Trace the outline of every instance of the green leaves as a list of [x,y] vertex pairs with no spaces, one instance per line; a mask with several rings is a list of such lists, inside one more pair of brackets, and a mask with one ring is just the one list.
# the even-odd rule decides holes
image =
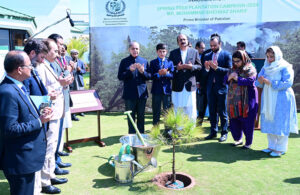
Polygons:
[[[195,135],[196,133],[195,123],[181,110],[180,109],[175,113],[174,108],[170,108],[164,115],[164,124],[166,128],[171,130],[172,144],[179,144],[179,145],[183,143],[190,142]],[[165,145],[171,144],[166,141],[166,139],[162,134],[162,132],[159,127],[159,125],[153,127],[150,133],[150,136],[154,139],[158,140],[159,143]]]
[[88,51],[89,46],[89,42],[88,38],[85,38],[81,37],[79,38],[75,38],[71,39],[67,45],[67,50],[69,54],[72,49],[77,49],[79,53],[78,54],[78,58],[82,60],[83,56],[86,51]]

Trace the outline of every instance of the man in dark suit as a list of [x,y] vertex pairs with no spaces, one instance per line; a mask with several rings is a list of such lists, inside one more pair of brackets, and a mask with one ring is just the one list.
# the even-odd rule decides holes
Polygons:
[[70,85],[70,89],[73,90],[83,90],[84,88],[84,83],[83,74],[87,73],[86,72],[86,70],[84,62],[79,59],[78,58],[78,54],[79,54],[78,50],[74,49],[73,49],[69,52],[71,53],[72,61],[75,63],[73,72],[74,80],[72,84]]
[[24,51],[10,51],[6,56],[4,62],[4,67],[7,74],[0,86],[0,167],[3,171],[9,183],[11,194],[17,195],[32,194],[34,193],[34,188],[35,172],[41,170],[45,159],[46,145],[46,133],[42,125],[50,120],[52,113],[51,109],[47,107],[40,116],[36,108],[33,104],[29,96],[25,87],[22,82],[31,76],[32,65],[28,56]]
[[221,142],[226,141],[227,137],[228,129],[227,131],[228,125],[228,117],[227,115],[226,104],[227,86],[224,81],[224,77],[232,66],[232,58],[229,52],[225,51],[221,49],[221,37],[217,34],[212,34],[210,41],[210,46],[213,51],[205,55],[204,60],[205,70],[202,71],[205,76],[206,74],[207,82],[207,89],[208,101],[210,116],[211,130],[209,135],[205,139],[207,140],[215,138],[217,136],[218,128],[218,116],[221,120],[221,126],[222,130],[221,132],[221,136],[219,140]]
[[152,94],[152,103],[153,121],[153,125],[157,125],[158,124],[160,120],[161,109],[161,105],[163,102],[163,110],[165,111],[171,107],[171,91],[172,93],[171,85],[171,81],[173,77],[173,70],[174,72],[173,62],[169,60],[166,58],[167,52],[167,45],[162,43],[160,43],[156,46],[156,50],[158,57],[150,62],[150,66],[149,71],[151,75],[151,78],[153,81],[151,92]]
[[32,39],[28,41],[24,47],[24,51],[26,52],[30,59],[33,66],[33,68],[31,71],[31,77],[23,81],[24,84],[28,91],[30,95],[36,95],[41,96],[46,95],[49,93],[48,92],[44,85],[41,81],[38,74],[35,69],[35,67],[39,65],[41,63],[43,63],[44,59],[48,52],[48,48],[47,47],[42,41],[36,39]]
[[[197,93],[196,97],[197,101],[197,108],[198,114],[197,116],[198,124],[201,126],[203,122],[204,117],[206,112],[207,104],[207,97],[206,78],[204,77],[200,74],[198,74],[196,78],[197,84],[197,89],[196,93]],[[195,46],[195,49],[198,51],[201,62],[202,65],[204,62],[204,56],[207,52],[207,49],[205,52],[205,43],[202,41],[198,41]]]
[[[130,55],[127,57],[121,60],[118,72],[118,79],[124,83],[123,95],[122,97],[125,101],[125,108],[127,111],[130,110],[132,111],[131,116],[135,122],[135,114],[137,114],[137,126],[140,132],[144,134],[144,118],[146,101],[148,97],[148,92],[147,88],[146,81],[151,78],[151,74],[147,72],[148,70],[148,64],[147,60],[139,56],[140,48],[139,43],[135,42],[131,42],[129,45],[129,49]],[[128,122],[129,134],[134,134],[135,130],[128,117]]]
[[188,46],[188,39],[186,35],[180,34],[177,38],[177,42],[180,47],[170,52],[169,60],[173,61],[174,67],[173,79],[172,86],[172,101],[174,106],[175,112],[178,109],[182,109],[195,123],[197,118],[196,101],[196,74],[198,74],[201,69],[201,64],[199,56],[198,51]]

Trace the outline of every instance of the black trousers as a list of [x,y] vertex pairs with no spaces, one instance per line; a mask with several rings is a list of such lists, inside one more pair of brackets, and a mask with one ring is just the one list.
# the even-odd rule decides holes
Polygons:
[[220,116],[221,124],[221,134],[227,134],[228,132],[227,127],[228,129],[228,119],[226,103],[227,105],[227,99],[226,101],[227,94],[219,94],[217,88],[213,84],[211,91],[207,94],[208,96],[208,100],[210,119],[211,129],[211,133],[216,134],[218,131],[218,119]]
[[[130,111],[132,111],[131,115],[135,123],[136,116],[134,115],[137,115],[137,126],[140,133],[144,133],[144,128],[145,114],[145,110],[146,100],[148,99],[128,99],[126,100],[125,101],[125,107],[126,111],[132,110]],[[136,132],[129,118],[128,117],[128,122],[129,134],[133,134],[136,133]]]
[[206,89],[197,89],[196,100],[197,105],[198,117],[199,118],[203,119],[205,115],[206,111],[207,103],[208,105],[207,96]]
[[161,110],[161,105],[163,102],[163,110],[165,111],[171,107],[171,95],[159,94],[152,94],[152,103],[153,121],[153,125],[154,125],[158,124],[160,120]]

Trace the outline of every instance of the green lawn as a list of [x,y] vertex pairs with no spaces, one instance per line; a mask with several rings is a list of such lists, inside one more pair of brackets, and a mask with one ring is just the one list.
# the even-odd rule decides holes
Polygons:
[[86,90],[89,89],[90,74],[90,72],[86,72],[83,76],[84,82],[84,87]]
[[[73,153],[68,157],[63,157],[63,162],[70,162],[74,165],[69,169],[71,174],[67,175],[69,183],[58,186],[62,190],[62,194],[71,195],[110,194],[114,195],[133,194],[246,194],[300,194],[300,135],[292,135],[289,140],[289,146],[287,154],[279,158],[272,158],[259,151],[267,147],[267,139],[265,134],[255,131],[252,150],[243,150],[239,147],[236,148],[231,146],[232,140],[231,135],[226,143],[218,143],[217,140],[207,141],[203,141],[203,137],[208,133],[209,124],[206,122],[203,129],[198,131],[199,141],[185,145],[184,147],[177,148],[176,159],[177,171],[185,172],[194,177],[196,181],[196,186],[188,190],[176,192],[160,189],[151,183],[151,179],[160,172],[171,171],[171,152],[170,147],[164,146],[159,153],[158,160],[159,167],[152,172],[141,173],[135,177],[134,182],[130,185],[120,185],[113,180],[114,169],[106,162],[110,155],[117,154],[121,145],[118,140],[122,135],[127,134],[127,122],[125,116],[120,113],[102,113],[101,118],[102,140],[106,143],[107,147],[101,148],[92,142],[73,145]],[[89,113],[84,117],[80,117],[80,122],[73,122],[73,128],[70,129],[70,138],[75,139],[97,135],[97,118],[95,113]],[[2,173],[0,175],[0,194],[9,194],[9,186]],[[146,115],[146,130],[150,130],[152,121],[152,115]]]

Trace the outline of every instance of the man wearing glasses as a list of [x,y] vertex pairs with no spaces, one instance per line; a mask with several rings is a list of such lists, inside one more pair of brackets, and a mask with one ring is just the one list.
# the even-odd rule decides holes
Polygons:
[[49,121],[52,116],[52,112],[51,108],[47,107],[40,114],[33,104],[22,82],[31,76],[31,71],[32,67],[31,62],[27,54],[22,51],[10,51],[6,56],[4,62],[4,67],[7,74],[0,86],[0,167],[8,181],[10,186],[10,193],[19,195],[24,194],[34,194],[34,189],[35,173],[41,169],[44,163],[46,150],[46,132],[42,125]]
[[31,77],[23,81],[24,84],[28,91],[30,95],[34,95],[41,96],[49,94],[44,85],[41,81],[39,76],[34,67],[40,66],[39,65],[39,64],[44,62],[44,59],[48,52],[47,46],[41,41],[36,39],[33,39],[28,41],[24,47],[24,51],[26,52],[30,59],[32,64]]

